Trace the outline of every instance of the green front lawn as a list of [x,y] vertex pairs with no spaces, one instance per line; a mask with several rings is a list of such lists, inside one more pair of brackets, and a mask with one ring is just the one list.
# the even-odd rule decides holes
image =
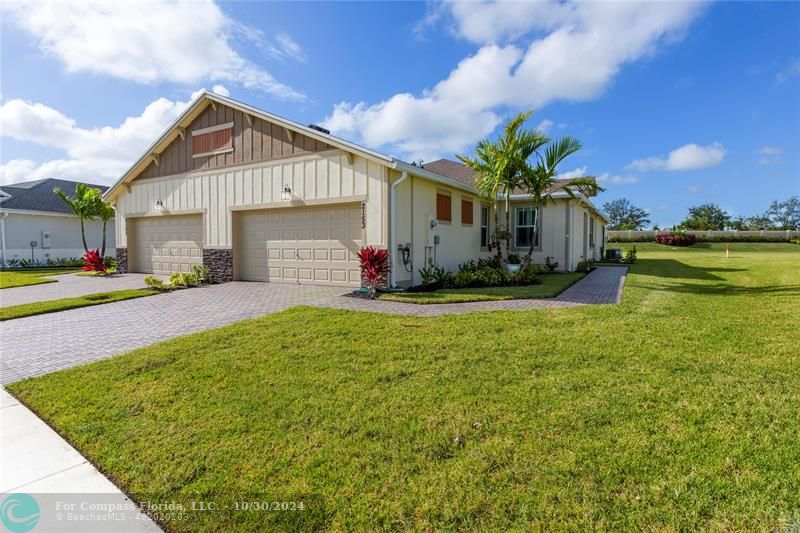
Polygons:
[[555,297],[577,281],[584,277],[585,273],[568,273],[564,274],[544,274],[539,276],[543,283],[537,285],[501,287],[446,289],[425,293],[406,293],[402,292],[382,294],[379,299],[385,300],[421,304],[456,303],[467,302]]
[[[638,244],[640,261],[630,268],[622,304],[563,309],[483,313],[421,318],[303,307],[158,344],[123,356],[13,384],[8,387],[136,499],[158,502],[216,501],[219,512],[189,511],[189,520],[168,522],[171,530],[539,530],[778,530],[800,520],[800,249],[794,245],[738,245],[727,260],[721,245],[676,249]],[[222,503],[238,500],[303,502],[303,511],[222,511]]]
[[45,277],[51,275],[69,274],[80,271],[76,268],[52,269],[38,269],[32,268],[23,270],[14,270],[4,269],[0,270],[0,289],[47,283],[59,281]]
[[159,293],[150,289],[130,289],[98,293],[77,297],[53,300],[0,308],[0,321],[15,319],[30,316],[55,312],[89,306],[97,305],[154,295]]

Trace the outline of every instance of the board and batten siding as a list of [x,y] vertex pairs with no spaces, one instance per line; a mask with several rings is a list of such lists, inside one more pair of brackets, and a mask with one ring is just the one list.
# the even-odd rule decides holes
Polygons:
[[233,223],[231,209],[280,203],[284,184],[292,188],[293,205],[301,206],[305,202],[332,200],[352,201],[356,198],[366,198],[366,244],[385,246],[388,229],[385,217],[388,192],[386,167],[358,156],[353,156],[351,166],[345,153],[339,150],[331,151],[231,168],[203,171],[156,179],[136,179],[130,185],[130,191],[121,193],[116,203],[118,224],[116,228],[117,246],[127,248],[126,217],[156,216],[155,203],[160,200],[164,206],[163,215],[200,212],[204,215],[204,247],[232,247]]
[[[295,132],[291,139],[286,129],[276,124],[254,117],[249,120],[243,112],[218,103],[215,110],[210,104],[185,130],[184,138],[178,137],[159,155],[159,165],[152,161],[137,179],[145,179],[169,176],[199,170],[221,168],[292,156],[298,156],[330,150],[334,148],[326,143]],[[192,151],[192,131],[229,123],[233,123],[232,152],[194,157]]]

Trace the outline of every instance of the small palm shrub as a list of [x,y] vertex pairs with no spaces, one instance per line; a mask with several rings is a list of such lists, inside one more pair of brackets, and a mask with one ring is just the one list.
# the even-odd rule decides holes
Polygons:
[[590,258],[589,260],[584,260],[579,262],[576,267],[576,271],[581,272],[588,273],[589,271],[593,266],[593,262]]
[[555,259],[549,256],[545,258],[545,263],[544,265],[548,272],[552,273],[556,271],[559,265],[559,263],[555,261],[551,261],[551,259]]

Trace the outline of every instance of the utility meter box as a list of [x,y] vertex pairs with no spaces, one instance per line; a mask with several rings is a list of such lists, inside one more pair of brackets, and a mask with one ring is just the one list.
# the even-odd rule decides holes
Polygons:
[[52,244],[51,240],[51,232],[47,230],[43,230],[42,233],[42,238],[41,240],[42,244],[42,248],[45,249],[51,248]]

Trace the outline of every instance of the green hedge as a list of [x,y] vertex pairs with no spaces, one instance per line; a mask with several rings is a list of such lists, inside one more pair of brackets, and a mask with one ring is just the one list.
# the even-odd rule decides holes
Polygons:
[[[790,241],[785,238],[779,238],[764,236],[734,236],[704,237],[697,234],[696,242],[741,242],[756,243],[760,242],[779,243],[789,243]],[[633,238],[621,237],[609,237],[607,243],[624,243],[647,242],[655,242],[655,236],[650,237],[644,236],[631,237]]]

